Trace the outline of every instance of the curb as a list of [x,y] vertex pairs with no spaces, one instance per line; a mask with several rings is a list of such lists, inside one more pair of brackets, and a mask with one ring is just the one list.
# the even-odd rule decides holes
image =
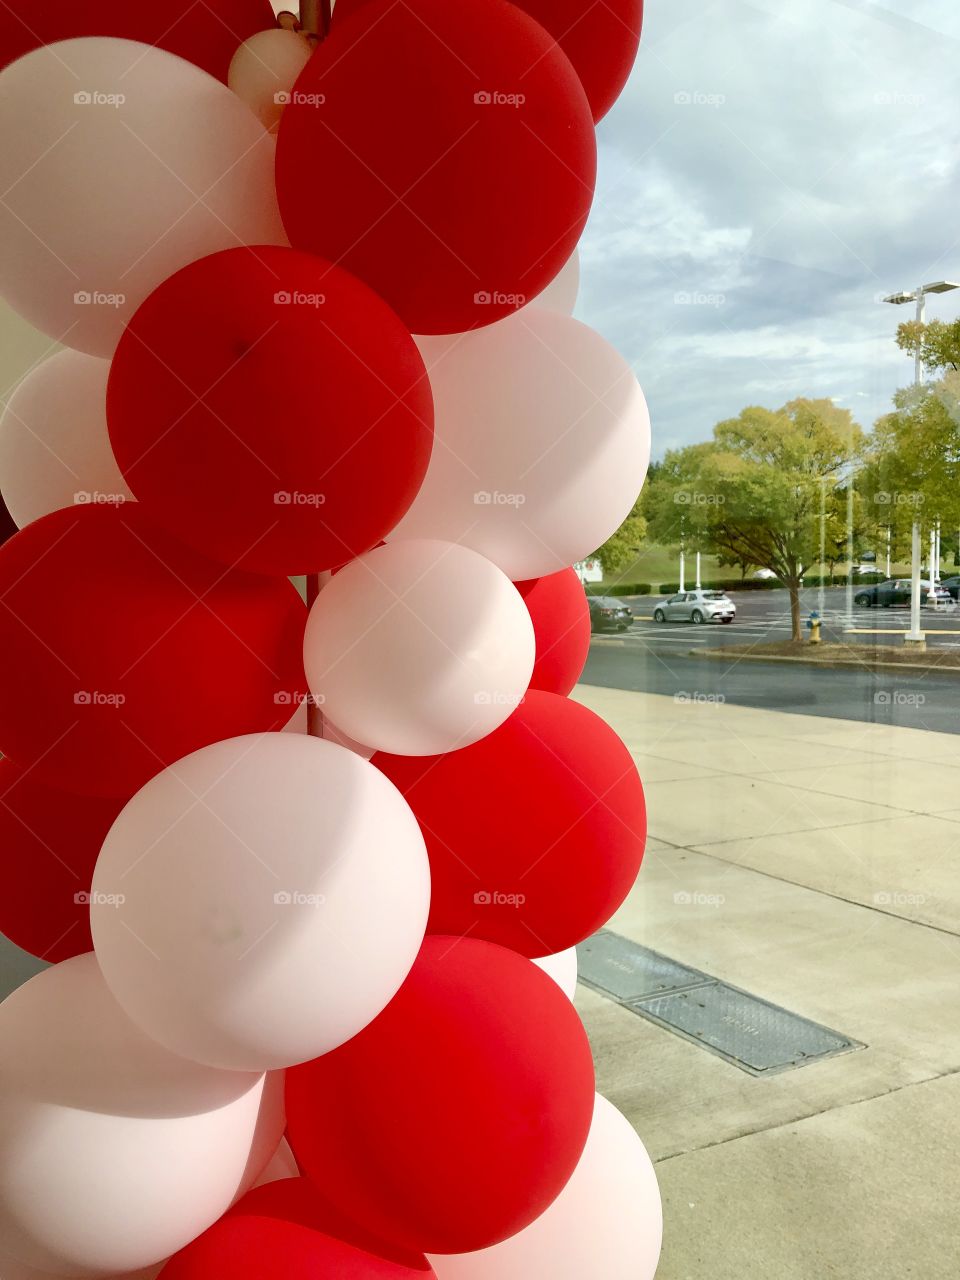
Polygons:
[[[809,667],[822,667],[831,668],[854,667],[864,670],[919,671],[951,674],[960,677],[960,667],[938,666],[916,663],[867,662],[855,660],[835,659],[817,659],[784,655],[742,654],[731,655],[727,660],[767,662],[805,665]],[[687,656],[722,660],[730,652],[720,649],[694,650],[688,651]]]

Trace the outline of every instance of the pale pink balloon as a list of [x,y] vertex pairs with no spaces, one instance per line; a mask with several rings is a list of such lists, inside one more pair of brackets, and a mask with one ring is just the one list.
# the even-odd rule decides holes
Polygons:
[[247,107],[227,87],[191,63],[155,47],[104,36],[66,40],[33,50],[0,72],[0,192],[0,292],[30,323],[64,344],[97,355],[110,356],[129,317],[152,290],[181,267],[205,255],[239,245],[286,244],[277,208],[274,179],[274,142]]
[[525,694],[534,665],[535,641],[529,613],[512,582],[494,564],[469,548],[433,540],[393,540],[347,564],[322,590],[309,614],[304,643],[304,660],[309,686],[338,730],[378,750],[407,755],[430,755],[458,749],[487,735],[506,720]]
[[109,361],[66,348],[37,365],[18,385],[0,417],[0,491],[15,523],[21,527],[55,510],[77,504],[92,503],[116,504],[133,498],[114,457],[107,430],[105,400]]
[[560,271],[541,293],[531,300],[531,305],[548,309],[568,316],[573,314],[579,291],[580,277],[580,265],[579,250],[575,248],[572,254]]
[[516,582],[555,572],[590,555],[621,525],[640,494],[650,456],[650,424],[646,403],[634,373],[621,355],[597,333],[573,318],[530,305],[499,323],[451,339],[417,338],[431,381],[435,407],[435,443],[425,480],[411,506],[387,539],[434,538],[459,543],[484,554]]
[[492,1247],[461,1255],[430,1255],[437,1280],[533,1280],[540,1277],[565,1280],[654,1280],[662,1242],[662,1210],[655,1170],[643,1145],[630,1123],[611,1103],[597,1094],[591,1128],[582,1157],[566,1186],[546,1211],[523,1231]]
[[163,1270],[166,1260],[146,1268],[105,1277],[102,1272],[71,1272],[69,1276],[57,1275],[31,1267],[6,1257],[0,1251],[0,1280],[155,1280]]
[[551,977],[564,992],[570,1000],[574,999],[578,976],[578,964],[576,947],[572,947],[561,952],[533,958],[533,962]]
[[0,1008],[0,1242],[11,1260],[53,1274],[117,1274],[141,1269],[163,1260],[212,1224],[256,1179],[277,1147],[284,1125],[281,1076],[218,1071],[177,1057],[150,1039],[127,1018],[107,988],[92,952],[46,969],[10,995]]
[[300,33],[280,28],[255,33],[240,45],[231,62],[228,73],[228,85],[250,108],[268,131],[276,133],[285,104],[289,103],[295,82],[313,52],[309,41]]
[[[286,1139],[281,1139],[279,1146],[266,1167],[254,1185],[258,1187],[273,1182],[301,1176],[300,1171],[292,1151]],[[2,1274],[0,1280],[3,1280]]]
[[406,977],[422,942],[429,909],[429,864],[420,828],[402,795],[378,769],[349,750],[325,740],[294,733],[277,732],[226,739],[186,756],[150,780],[123,809],[106,838],[93,875],[91,921],[95,949],[111,991],[129,1016],[149,1035],[176,1053],[220,1068],[279,1069],[323,1054],[357,1034],[384,1008]]

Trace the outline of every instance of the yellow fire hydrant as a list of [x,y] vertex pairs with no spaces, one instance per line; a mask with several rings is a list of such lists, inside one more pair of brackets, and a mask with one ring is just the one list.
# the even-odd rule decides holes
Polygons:
[[821,619],[818,611],[813,611],[810,616],[807,622],[807,626],[810,632],[809,643],[813,644],[817,644],[821,643]]

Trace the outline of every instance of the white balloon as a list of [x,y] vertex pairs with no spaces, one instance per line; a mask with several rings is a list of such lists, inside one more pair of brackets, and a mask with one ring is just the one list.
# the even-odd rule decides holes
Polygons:
[[568,316],[573,314],[579,291],[580,275],[580,266],[579,251],[576,247],[570,257],[560,271],[541,293],[531,300],[531,305],[545,308]]
[[335,743],[352,751],[368,761],[375,752],[374,748],[358,741],[347,734],[342,730],[325,714],[321,711],[321,731],[320,736],[324,739]]
[[93,37],[63,41],[31,51],[0,72],[0,135],[4,138],[0,170],[0,291],[17,311],[38,328],[67,345],[96,355],[111,356],[126,321],[154,288],[180,268],[204,255],[243,244],[286,244],[277,210],[273,169],[275,143],[248,109],[228,88],[192,64],[158,48],[120,39]]
[[116,1274],[148,1267],[178,1250],[207,1228],[253,1183],[275,1150],[283,1130],[282,1078],[214,1070],[175,1056],[148,1038],[125,1016],[106,987],[94,956],[89,952],[43,971],[8,997],[0,1008],[0,1239],[3,1251],[19,1264],[55,1274]]
[[241,44],[234,55],[228,71],[228,85],[253,111],[266,129],[274,133],[278,127],[283,108],[289,101],[296,80],[311,56],[312,48],[307,38],[291,30],[276,28],[256,33]]
[[319,1056],[354,1036],[384,1008],[403,981],[416,956],[425,931],[430,895],[429,863],[419,826],[401,794],[378,769],[347,749],[317,738],[281,732],[237,737],[200,749],[159,773],[127,803],[105,840],[93,877],[91,920],[94,943],[107,983],[129,1016],[161,1044],[196,1061],[237,1069],[279,1068]]
[[435,442],[425,481],[410,508],[388,538],[438,538],[470,546],[494,562],[515,582],[555,572],[590,555],[621,525],[639,496],[650,456],[650,423],[644,396],[629,365],[602,337],[578,321],[539,307],[527,307],[499,323],[449,339],[417,338],[430,378],[435,404]]
[[536,654],[532,619],[515,587],[493,563],[466,547],[433,540],[399,540],[373,550],[349,563],[325,586],[311,609],[305,634],[304,657],[308,685],[336,726],[344,733],[379,750],[406,755],[432,755],[456,749],[484,737],[510,716],[528,687]]
[[0,418],[0,490],[12,517],[19,528],[53,511],[78,503],[102,502],[115,503],[134,499],[113,456],[106,423],[105,398],[110,362],[66,348],[35,367],[16,388]]
[[548,1277],[552,1280],[654,1280],[662,1239],[662,1209],[655,1171],[642,1143],[627,1119],[598,1093],[591,1128],[582,1157],[564,1189],[544,1213],[520,1233],[496,1245],[470,1254],[428,1256],[438,1280],[531,1280],[535,1277]]
[[[281,1139],[279,1146],[270,1161],[253,1186],[259,1187],[276,1181],[300,1177],[300,1171],[292,1151],[286,1139]],[[0,1280],[3,1280],[2,1274]]]
[[574,999],[578,976],[578,964],[576,947],[572,947],[560,952],[533,958],[533,962],[551,977],[570,999]]
[[[374,753],[374,749],[356,741],[341,731],[321,710],[320,715],[320,732],[317,736],[353,751],[364,759],[370,759]],[[303,734],[310,732],[308,705],[305,700],[298,707],[294,714],[281,731]]]
[[71,1272],[69,1276],[57,1275],[31,1267],[11,1259],[0,1253],[0,1280],[155,1280],[160,1275],[167,1260],[162,1261],[149,1267],[119,1274],[115,1273],[109,1277],[103,1277],[102,1272]]

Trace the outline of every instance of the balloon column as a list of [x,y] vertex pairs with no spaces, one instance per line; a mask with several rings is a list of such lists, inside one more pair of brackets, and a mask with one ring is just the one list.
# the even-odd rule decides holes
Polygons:
[[[173,7],[11,0],[0,18],[0,293],[62,348],[27,374],[0,419],[0,491],[18,530],[0,548],[0,930],[50,965],[0,1004],[0,1278],[292,1278],[652,1280],[660,1249],[660,1203],[651,1163],[630,1124],[596,1093],[589,1043],[572,1001],[576,945],[616,912],[640,869],[646,826],[643,789],[630,753],[607,725],[569,696],[586,661],[590,616],[574,566],[615,531],[641,490],[650,450],[647,408],[632,369],[602,337],[571,316],[580,268],[576,248],[595,191],[595,124],[622,89],[639,41],[642,0],[617,0],[586,12],[568,0],[341,0],[332,24],[321,0],[274,24],[260,0]],[[308,610],[288,575],[306,575]]]

